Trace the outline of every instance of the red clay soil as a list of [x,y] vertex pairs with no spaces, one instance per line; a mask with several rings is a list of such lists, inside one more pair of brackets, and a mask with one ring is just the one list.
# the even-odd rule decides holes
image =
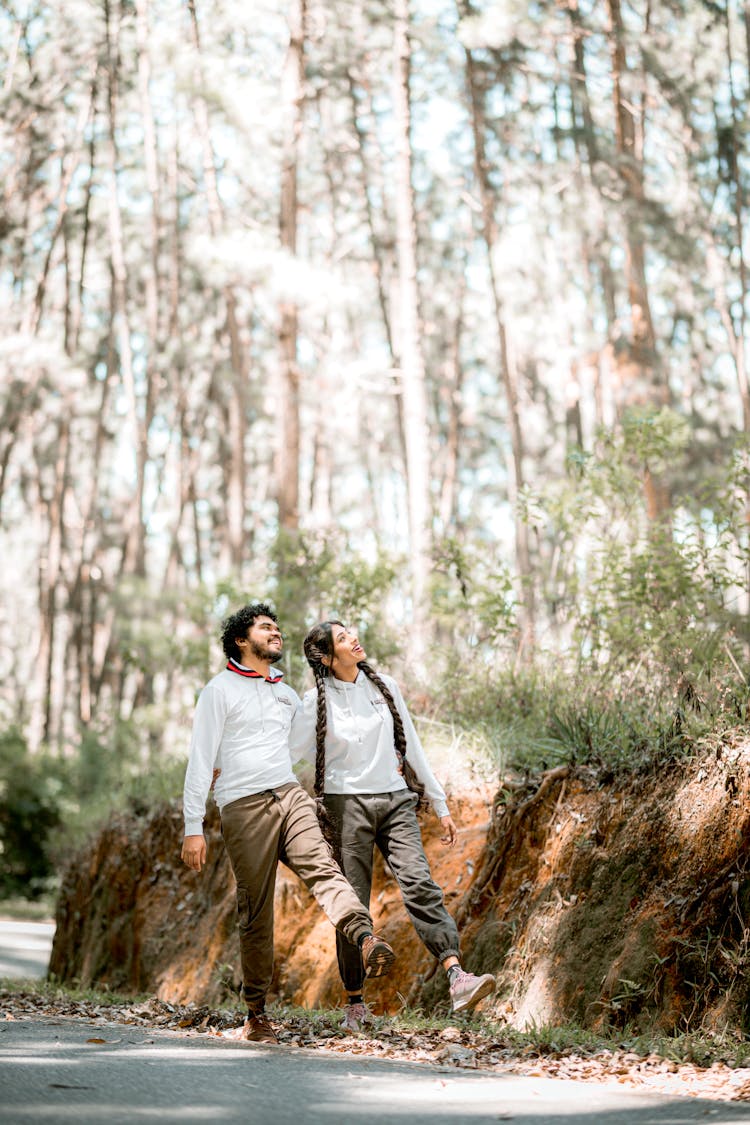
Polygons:
[[[431,867],[460,926],[465,967],[497,974],[498,994],[484,1008],[515,1026],[573,1022],[595,1028],[609,1026],[668,1031],[717,1026],[746,1030],[750,997],[748,984],[750,877],[747,872],[750,825],[750,745],[716,746],[695,760],[674,762],[625,782],[604,784],[593,771],[565,766],[524,782],[506,782],[493,799],[478,793],[451,800],[460,840],[452,851],[439,842],[439,823],[428,813],[422,832]],[[67,869],[60,897],[50,971],[63,981],[153,995],[170,1003],[222,1004],[236,994],[239,983],[233,883],[214,812],[208,822],[209,863],[199,876],[179,862],[182,820],[176,804],[146,818],[116,817]],[[332,928],[297,878],[280,866],[276,895],[276,966],[273,999],[306,1007],[333,1006],[341,1002]],[[444,975],[416,938],[391,875],[378,866],[371,904],[377,927],[398,951],[396,971],[383,982],[368,984],[368,1000],[378,1012],[394,1012],[406,1003],[432,1011],[448,1010]]]

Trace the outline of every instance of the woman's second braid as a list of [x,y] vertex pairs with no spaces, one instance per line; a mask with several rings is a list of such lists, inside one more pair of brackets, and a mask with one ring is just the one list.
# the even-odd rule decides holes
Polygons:
[[424,797],[425,790],[423,785],[419,780],[412,766],[407,760],[407,744],[402,719],[394,700],[392,694],[382,679],[367,662],[363,661],[357,665],[381,693],[387,704],[393,720],[394,738],[394,744],[400,768],[409,789],[415,792],[419,798],[417,807],[424,807],[427,803]]
[[367,662],[363,661],[357,665],[381,693],[387,704],[393,718],[394,734],[394,743],[400,766],[402,765],[407,753],[406,739],[402,720],[390,691],[382,679]]

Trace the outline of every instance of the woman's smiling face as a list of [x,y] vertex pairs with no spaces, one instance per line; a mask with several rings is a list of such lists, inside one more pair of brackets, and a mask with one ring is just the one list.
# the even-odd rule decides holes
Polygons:
[[366,660],[366,653],[359,641],[356,631],[339,623],[333,623],[331,636],[333,648],[333,656],[331,662],[331,669],[338,678],[348,678],[360,662]]

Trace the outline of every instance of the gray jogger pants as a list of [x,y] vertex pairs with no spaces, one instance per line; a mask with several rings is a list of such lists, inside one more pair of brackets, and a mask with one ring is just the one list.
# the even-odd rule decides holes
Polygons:
[[[424,851],[416,811],[417,796],[410,789],[395,792],[366,795],[327,794],[324,799],[333,827],[336,858],[363,905],[369,908],[375,845],[379,849],[398,882],[405,906],[418,935],[431,954],[442,960],[451,955],[458,956],[459,940],[456,924],[444,905],[443,893],[432,877]],[[358,948],[337,931],[337,955],[341,978],[347,992],[356,992],[363,986],[364,974]]]

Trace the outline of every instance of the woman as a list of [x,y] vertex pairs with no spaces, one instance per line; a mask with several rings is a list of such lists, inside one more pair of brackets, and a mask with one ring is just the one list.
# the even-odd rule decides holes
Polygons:
[[[431,770],[397,684],[390,677],[378,675],[366,662],[366,655],[355,632],[337,621],[324,621],[311,629],[304,641],[304,653],[315,676],[316,687],[305,695],[303,705],[307,730],[315,722],[315,796],[321,801],[334,851],[346,877],[365,906],[369,906],[375,845],[379,849],[399,884],[406,908],[423,944],[441,963],[447,974],[453,1011],[470,1011],[495,988],[494,978],[488,974],[478,977],[462,970],[459,959],[459,939],[455,922],[445,908],[442,892],[432,878],[422,843],[416,812],[422,794],[432,803],[443,828],[442,842],[453,847],[458,836],[442,789]],[[355,1032],[373,1019],[361,995],[365,976],[358,948],[337,934],[337,958],[347,998],[342,1027]]]

